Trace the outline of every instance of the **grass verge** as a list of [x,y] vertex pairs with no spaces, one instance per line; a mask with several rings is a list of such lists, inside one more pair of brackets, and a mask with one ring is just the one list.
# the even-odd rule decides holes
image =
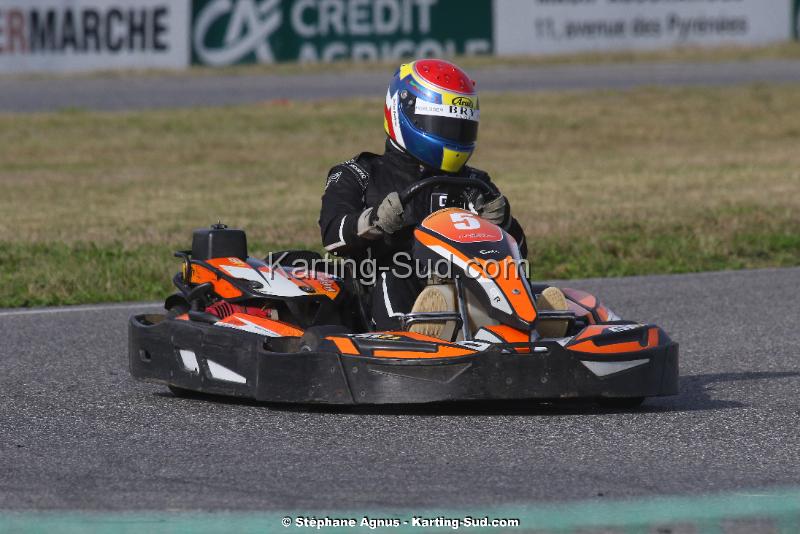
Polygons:
[[[643,236],[642,229],[634,225],[617,231],[577,237],[567,242],[552,238],[537,241],[532,275],[538,279],[637,275],[659,273],[679,273],[717,270],[800,265],[800,234],[790,228],[766,230],[760,229],[734,234],[725,239],[715,236],[699,236],[690,227],[674,228],[650,237]],[[170,276],[180,268],[172,253],[174,249],[184,248],[185,244],[128,247],[120,243],[97,244],[52,242],[30,244],[0,243],[0,302],[3,307],[19,307],[150,300],[161,300],[173,290]],[[252,249],[253,255],[263,255],[276,248],[264,245]]]
[[[166,110],[130,113],[70,112],[29,115],[0,115],[0,307],[162,298],[177,267],[171,251],[188,246],[192,229],[219,220],[247,229],[254,251],[302,246],[319,249],[318,204],[328,167],[362,150],[382,151],[381,99],[360,99],[347,101],[267,104],[210,109]],[[532,264],[536,278],[606,276],[755,267],[800,265],[800,91],[794,86],[758,85],[748,87],[672,89],[645,88],[626,92],[609,91],[483,95],[480,147],[472,163],[489,171],[508,197],[529,238]]]

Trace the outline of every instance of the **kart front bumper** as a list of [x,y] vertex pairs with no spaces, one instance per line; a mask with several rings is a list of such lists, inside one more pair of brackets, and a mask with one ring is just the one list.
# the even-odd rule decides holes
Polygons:
[[583,355],[570,351],[554,341],[538,342],[534,353],[504,353],[494,348],[462,357],[403,360],[339,354],[331,352],[293,352],[290,343],[283,343],[283,351],[276,350],[274,342],[262,336],[196,322],[171,320],[152,321],[152,316],[133,316],[129,324],[129,361],[131,374],[138,379],[203,393],[240,397],[270,402],[344,404],[396,404],[498,399],[536,399],[623,398],[675,395],[678,388],[678,345],[673,342],[631,355]]

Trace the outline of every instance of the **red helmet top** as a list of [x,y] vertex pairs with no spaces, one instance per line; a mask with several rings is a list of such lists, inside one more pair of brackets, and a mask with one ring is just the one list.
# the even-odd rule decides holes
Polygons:
[[466,73],[457,66],[449,62],[438,59],[422,59],[414,62],[414,67],[417,74],[426,81],[437,86],[450,91],[462,93],[471,93],[474,91],[475,83]]

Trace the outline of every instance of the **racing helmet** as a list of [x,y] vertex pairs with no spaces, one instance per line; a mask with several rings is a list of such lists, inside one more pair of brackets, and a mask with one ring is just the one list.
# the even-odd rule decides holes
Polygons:
[[475,149],[479,119],[479,105],[474,81],[462,70],[452,63],[437,59],[423,59],[401,65],[391,80],[387,93],[384,114],[384,128],[392,141],[425,165],[449,173],[457,172],[465,165]]

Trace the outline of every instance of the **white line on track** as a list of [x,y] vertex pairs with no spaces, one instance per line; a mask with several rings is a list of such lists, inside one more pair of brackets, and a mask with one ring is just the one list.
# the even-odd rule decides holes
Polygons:
[[160,308],[163,304],[159,302],[147,302],[143,303],[129,303],[87,306],[73,306],[46,308],[16,310],[0,311],[0,317],[33,315],[40,315],[77,312],[90,312],[112,310],[138,309],[145,308]]

